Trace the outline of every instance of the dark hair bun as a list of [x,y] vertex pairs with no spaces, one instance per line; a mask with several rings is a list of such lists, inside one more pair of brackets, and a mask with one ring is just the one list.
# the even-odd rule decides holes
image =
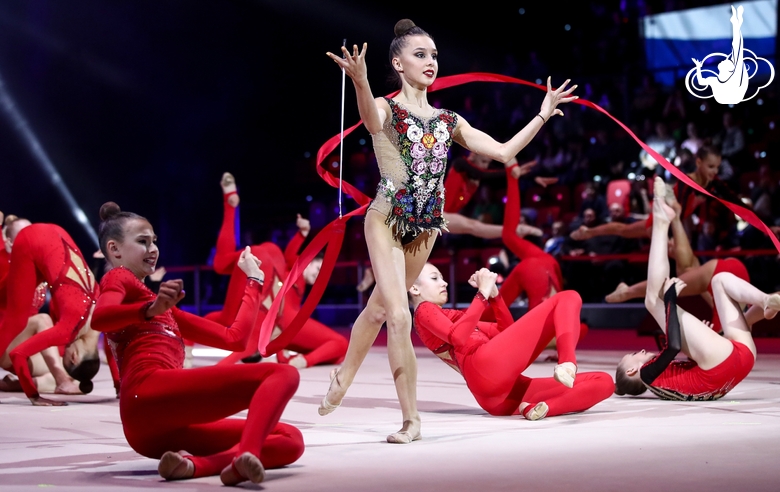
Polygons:
[[100,209],[99,215],[101,220],[105,221],[120,213],[121,209],[117,203],[109,201],[103,204]]
[[396,37],[401,37],[405,35],[410,30],[415,27],[415,23],[409,19],[402,19],[395,24],[394,31]]
[[93,381],[89,380],[79,381],[79,390],[84,394],[88,394],[92,392],[94,387]]

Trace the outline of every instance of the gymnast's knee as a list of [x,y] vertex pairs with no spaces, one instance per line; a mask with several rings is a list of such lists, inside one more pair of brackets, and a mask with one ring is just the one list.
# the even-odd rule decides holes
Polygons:
[[729,272],[720,272],[712,277],[711,284],[713,291],[717,290],[722,291],[724,288],[724,283],[729,281],[733,277],[735,277],[735,275]]
[[255,364],[251,366],[262,369],[264,369],[263,366],[273,366],[273,373],[269,376],[278,386],[279,392],[289,393],[290,399],[299,386],[300,380],[300,373],[298,369],[293,366],[286,364]]
[[405,335],[409,333],[411,329],[411,314],[408,307],[405,306],[387,311],[387,324],[388,334],[398,334]]
[[579,307],[583,306],[581,297],[579,293],[573,290],[565,290],[560,292],[556,295],[559,303],[564,303],[568,305],[575,305]]

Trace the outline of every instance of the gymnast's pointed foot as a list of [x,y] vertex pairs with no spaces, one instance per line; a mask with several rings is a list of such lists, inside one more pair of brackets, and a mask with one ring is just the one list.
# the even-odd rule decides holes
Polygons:
[[69,378],[64,381],[56,385],[54,392],[55,394],[76,395],[81,395],[83,394],[80,390],[78,385],[71,379]]
[[[323,398],[318,409],[318,412],[321,417],[329,414],[339,407],[346,391],[342,387],[338,378],[339,368],[337,368],[332,370],[330,376],[331,380],[328,392],[326,394]],[[337,403],[331,403],[337,399],[335,398],[329,398],[330,395],[338,396]]]
[[359,292],[363,292],[367,291],[370,287],[374,285],[375,281],[372,269],[369,267],[364,270],[363,277],[359,283],[356,288]]
[[414,420],[405,420],[401,430],[387,436],[387,443],[403,444],[407,444],[421,439],[421,421],[418,419]]
[[776,293],[767,296],[764,302],[764,315],[765,319],[773,319],[777,314],[780,309],[780,294]]
[[543,231],[539,228],[530,225],[524,224],[519,224],[516,228],[516,235],[522,238],[529,235],[535,236],[539,236],[539,237],[543,236]]
[[661,177],[656,177],[654,183],[654,198],[652,208],[653,220],[659,220],[665,223],[670,223],[676,216],[674,209],[666,203],[666,197],[667,193],[673,193],[668,188]]
[[193,478],[195,469],[193,462],[187,457],[192,455],[186,451],[173,452],[168,450],[161,458],[158,467],[158,472],[160,476],[167,480],[176,480]]
[[240,200],[237,191],[236,183],[235,179],[231,173],[225,172],[221,179],[221,185],[224,196],[230,206],[235,207],[238,205]]
[[589,239],[592,237],[590,230],[587,226],[581,225],[577,230],[573,231],[570,235],[571,239],[577,241],[581,241]]
[[562,362],[564,363],[557,364],[554,370],[554,379],[568,388],[572,388],[575,380],[577,368],[575,364],[571,362]]
[[629,287],[625,282],[621,282],[616,288],[613,292],[605,296],[605,301],[608,303],[620,303],[625,302],[629,298],[627,296]]
[[548,405],[544,402],[540,402],[534,405],[529,403],[523,402],[520,406],[520,411],[523,417],[528,420],[533,421],[540,420],[547,416],[549,409]]
[[265,477],[265,470],[259,458],[248,452],[246,452],[234,459],[231,465],[224,468],[220,474],[220,478],[223,484],[228,486],[232,486],[248,480],[254,483],[261,483]]

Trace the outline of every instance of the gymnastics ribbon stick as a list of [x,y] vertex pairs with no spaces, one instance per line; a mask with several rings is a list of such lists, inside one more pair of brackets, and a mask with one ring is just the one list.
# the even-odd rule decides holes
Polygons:
[[[576,99],[573,103],[580,104],[603,113],[622,128],[663,167],[678,179],[700,193],[715,199],[749,223],[769,236],[776,248],[780,253],[780,242],[768,226],[759,219],[752,210],[740,205],[729,202],[713,195],[703,188],[636,136],[626,125],[595,103],[582,99]],[[506,83],[529,86],[546,91],[546,86],[520,79],[499,74],[476,72],[440,77],[429,89],[429,93],[474,82],[483,82]],[[334,237],[343,233],[343,225],[350,216],[364,214],[371,199],[347,182],[341,182],[342,187],[362,206],[325,227],[306,248],[305,253],[313,246],[320,235],[327,236],[316,242],[324,247],[332,240],[338,241],[339,246],[344,239]],[[335,178],[322,166],[324,161],[340,142],[340,135],[336,135],[324,143],[318,151],[316,162],[316,169],[320,177],[333,187],[339,186]],[[276,298],[283,298],[302,274],[304,268],[319,251],[306,255],[302,254],[295,263]],[[331,266],[324,261],[319,276],[300,311],[312,312],[322,296],[313,296],[317,284],[326,284],[329,279],[337,257],[337,250]],[[266,349],[276,315],[282,303],[275,299],[270,311],[263,323],[259,343],[259,351],[264,355],[272,352]],[[292,339],[302,326],[305,319],[297,323],[299,316],[282,333],[291,332],[284,340]],[[362,120],[343,132],[344,138],[362,124]],[[392,97],[400,92],[395,91],[385,97]],[[341,222],[340,228],[335,226],[335,222]],[[324,291],[324,285],[316,291]],[[274,343],[274,348],[279,344]]]

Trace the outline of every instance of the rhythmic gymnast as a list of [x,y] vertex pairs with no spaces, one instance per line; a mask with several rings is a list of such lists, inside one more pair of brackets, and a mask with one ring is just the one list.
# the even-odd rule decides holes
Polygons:
[[[102,291],[93,318],[94,328],[106,333],[119,364],[122,381],[120,392],[120,416],[127,441],[135,451],[147,457],[161,459],[157,471],[167,480],[185,479],[219,474],[224,485],[234,485],[247,480],[258,483],[263,480],[266,468],[285,466],[297,460],[303,452],[304,446],[300,430],[278,420],[298,386],[299,375],[293,367],[277,364],[225,365],[183,369],[184,353],[183,335],[194,342],[229,350],[240,350],[246,345],[257,315],[263,274],[256,259],[247,248],[237,262],[247,275],[244,295],[234,323],[227,328],[174,307],[184,296],[182,280],[162,281],[157,296],[147,288],[142,279],[154,272],[159,253],[153,229],[147,220],[135,214],[121,211],[115,203],[109,202],[101,206],[100,247],[112,267],[101,280]],[[242,410],[248,410],[246,419],[228,418]]]
[[[688,177],[701,187],[716,196],[734,203],[741,204],[740,198],[723,182],[717,176],[722,159],[720,150],[710,144],[706,144],[697,149],[695,163],[696,167],[694,171],[688,173]],[[677,197],[677,201],[682,205],[680,220],[684,221],[705,204],[707,205],[698,212],[703,223],[711,216],[720,220],[732,213],[719,203],[703,195],[684,183],[678,182],[674,188],[674,193]],[[583,225],[570,234],[571,238],[578,241],[585,240],[598,236],[611,235],[616,235],[627,238],[639,238],[650,237],[653,216],[651,214],[646,221],[638,221],[628,224],[617,222],[611,222],[591,228]]]
[[[241,252],[236,251],[235,236],[235,212],[239,200],[234,177],[229,173],[224,173],[221,183],[223,190],[223,220],[218,237],[214,265],[215,272],[231,275],[223,310],[207,314],[206,318],[226,325],[234,319],[243,293],[245,274],[234,264]],[[219,363],[233,363],[255,357],[260,326],[283,280],[287,278],[289,270],[298,258],[298,253],[311,228],[309,221],[299,216],[297,220],[298,230],[283,253],[279,247],[270,241],[249,248],[262,262],[266,278],[271,279],[269,287],[264,290],[258,320],[246,350],[233,353]],[[287,346],[276,354],[279,363],[288,363],[300,369],[316,365],[341,363],[346,353],[348,342],[346,338],[317,320],[309,318]],[[303,276],[294,283],[294,288],[288,291],[273,335],[280,333],[293,321],[300,308],[307,283],[311,285],[316,281],[322,262],[322,258],[315,258],[304,270]],[[287,355],[288,350],[298,353],[291,357]]]
[[374,98],[368,82],[365,58],[368,45],[359,50],[354,44],[352,52],[342,46],[343,57],[326,53],[352,79],[356,92],[360,116],[373,141],[381,176],[376,196],[365,215],[365,236],[372,268],[377,284],[363,310],[353,325],[347,355],[341,367],[332,373],[330,386],[320,405],[319,413],[326,416],[339,406],[382,326],[386,322],[388,337],[388,356],[401,409],[403,423],[400,430],[388,436],[388,442],[406,444],[421,438],[421,422],[416,399],[417,365],[410,337],[411,320],[406,293],[420,273],[428,258],[436,237],[446,226],[443,211],[445,192],[443,184],[447,153],[453,141],[476,153],[507,164],[523,149],[550,117],[563,114],[556,106],[576,99],[571,94],[576,86],[566,89],[568,80],[554,91],[548,77],[548,89],[539,113],[518,133],[506,143],[500,143],[474,127],[454,112],[435,108],[427,101],[427,91],[436,78],[438,70],[438,53],[433,38],[407,18],[395,24],[395,38],[390,45],[390,60],[393,71],[399,81],[400,93],[393,98]]
[[[641,351],[625,355],[616,368],[616,394],[640,395],[647,389],[663,399],[690,401],[695,400],[714,400],[724,396],[749,374],[755,362],[756,350],[751,334],[751,325],[761,319],[772,319],[780,308],[780,295],[763,293],[747,282],[728,272],[718,273],[711,281],[715,307],[723,325],[723,336],[716,334],[708,325],[676,305],[676,297],[685,287],[685,282],[678,278],[669,278],[669,264],[667,254],[668,229],[676,212],[665,203],[666,187],[661,177],[656,177],[654,183],[653,224],[648,266],[648,282],[645,303],[648,310],[665,332],[668,345],[657,355]],[[690,360],[673,360],[681,350]],[[743,314],[742,303],[752,306]]]
[[[713,310],[712,328],[719,334],[722,330],[721,322],[714,304],[711,281],[718,273],[728,272],[749,283],[750,279],[749,274],[744,264],[738,258],[730,258],[712,259],[702,265],[694,254],[684,227],[680,219],[682,208],[676,200],[673,193],[666,193],[666,203],[674,210],[675,215],[671,222],[672,238],[669,253],[676,261],[676,276],[686,285],[678,296],[691,296],[700,295]],[[605,297],[607,303],[618,303],[646,296],[647,280],[629,286],[620,282],[615,291]]]
[[[82,394],[64,369],[58,347],[50,347],[30,357],[31,373],[34,384],[40,393]],[[54,325],[49,314],[45,313],[39,313],[40,308],[44,305],[48,287],[47,283],[40,283],[37,288],[31,303],[27,325],[19,335],[13,339],[4,353],[0,355],[0,368],[10,372],[14,371],[12,363],[8,353],[21,343],[38,333],[47,330]],[[4,247],[0,249],[0,325],[6,308],[6,288],[7,276],[10,265],[10,254]],[[22,392],[20,381],[8,373],[0,382],[0,391],[11,392]],[[0,211],[0,223],[3,223],[2,233],[5,246],[6,220],[10,224],[17,220],[16,216],[11,215],[4,219],[4,215]]]
[[[49,367],[58,385],[62,384],[63,393],[74,394],[73,388],[67,385],[66,376],[60,373],[57,361],[60,346],[66,346],[61,365],[70,377],[80,381],[79,386],[80,393],[88,393],[93,389],[92,379],[101,367],[97,347],[99,334],[90,328],[90,319],[98,293],[98,287],[81,253],[67,232],[55,224],[40,223],[32,224],[26,219],[16,218],[7,225],[5,239],[6,250],[10,252],[10,265],[6,279],[7,303],[0,331],[0,354],[7,352],[22,389],[34,406],[61,406],[67,403],[41,397],[30,367],[30,361],[34,363],[36,354],[44,351],[44,360],[49,359]],[[53,326],[33,334],[10,350],[11,345],[28,326],[32,301],[41,282],[48,282],[52,295]]]
[[[583,411],[611,396],[615,387],[609,374],[601,372],[576,373],[575,347],[579,338],[581,298],[575,291],[558,292],[515,321],[495,286],[496,274],[484,268],[476,272],[468,282],[479,290],[468,310],[442,309],[447,300],[447,285],[437,267],[427,263],[409,292],[414,309],[414,326],[421,339],[430,350],[462,375],[480,406],[492,415],[520,415],[529,420],[538,420],[545,417]],[[521,375],[556,336],[560,362],[556,364],[553,378],[531,378]],[[496,322],[479,321],[484,310],[493,310]]]

